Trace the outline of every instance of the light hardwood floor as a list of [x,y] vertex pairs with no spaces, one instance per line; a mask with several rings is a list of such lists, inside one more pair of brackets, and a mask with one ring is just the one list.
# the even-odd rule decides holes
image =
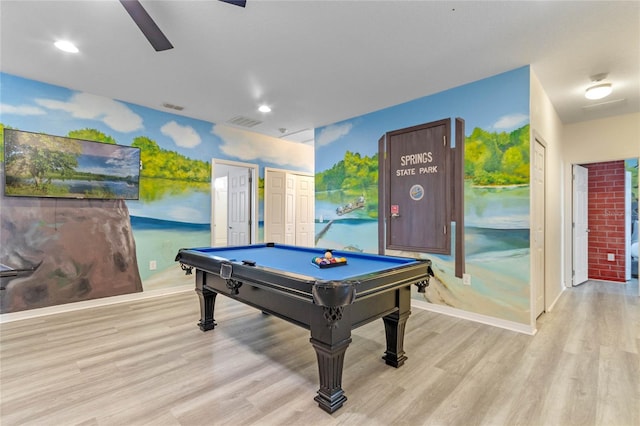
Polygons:
[[480,425],[640,425],[640,313],[636,279],[631,285],[591,282],[564,292],[553,312],[540,316],[537,336],[529,336],[414,308],[407,325],[405,348],[409,359],[399,370],[385,365],[381,358],[385,348],[383,324],[381,319],[355,330],[346,354],[343,387],[349,400],[332,416],[318,408],[313,400],[318,384],[315,354],[305,330],[224,297],[217,297],[217,329],[204,333],[197,328],[198,312],[197,296],[192,292],[1,324],[0,333],[0,425]]

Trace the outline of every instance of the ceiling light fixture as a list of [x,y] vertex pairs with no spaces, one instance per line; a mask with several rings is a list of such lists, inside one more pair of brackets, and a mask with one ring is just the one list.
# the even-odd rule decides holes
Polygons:
[[260,112],[265,113],[271,112],[271,108],[267,105],[261,105],[258,109]]
[[612,83],[605,83],[603,84],[599,84],[588,88],[585,93],[585,97],[588,99],[593,100],[601,99],[611,94],[612,92]]
[[599,83],[607,77],[608,73],[601,73],[591,76],[591,82],[598,83],[586,89],[585,96],[586,98],[592,100],[596,100],[604,98],[612,93],[612,83]]
[[80,51],[79,50],[74,44],[69,41],[63,40],[59,40],[54,43],[55,47],[65,52],[72,53],[77,53]]

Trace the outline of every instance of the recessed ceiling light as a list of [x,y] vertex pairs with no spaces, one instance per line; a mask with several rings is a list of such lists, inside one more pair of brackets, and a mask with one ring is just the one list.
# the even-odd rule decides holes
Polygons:
[[78,53],[79,49],[72,43],[68,41],[63,40],[59,40],[54,43],[55,46],[59,49],[66,52],[71,53]]
[[266,113],[271,112],[271,108],[267,105],[262,105],[257,109],[261,112]]

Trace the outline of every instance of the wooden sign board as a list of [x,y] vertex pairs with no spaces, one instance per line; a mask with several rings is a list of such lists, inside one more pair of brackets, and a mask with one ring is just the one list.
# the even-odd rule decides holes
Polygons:
[[[379,237],[381,241],[379,250],[382,254],[385,249],[410,251],[450,255],[453,238],[455,240],[456,276],[461,277],[464,269],[464,120],[457,118],[455,148],[451,144],[451,119],[445,119],[386,133],[379,141],[380,177],[379,201],[380,205],[379,216],[385,220],[380,223]],[[452,222],[456,222],[455,239],[451,236]]]
[[435,122],[387,133],[387,159],[389,163],[388,204],[397,207],[399,213],[390,217],[387,223],[387,247],[391,249],[420,251],[449,254],[451,245],[450,228],[451,207],[450,186],[450,147],[449,143],[450,119]]

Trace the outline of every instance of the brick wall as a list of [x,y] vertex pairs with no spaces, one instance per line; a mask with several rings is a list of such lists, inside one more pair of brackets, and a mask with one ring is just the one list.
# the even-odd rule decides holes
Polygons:
[[[612,281],[625,282],[625,168],[624,161],[614,161],[601,163],[582,165],[588,169],[588,226],[590,230],[589,236],[588,259],[588,278]],[[614,260],[608,260],[608,255],[614,255]]]

